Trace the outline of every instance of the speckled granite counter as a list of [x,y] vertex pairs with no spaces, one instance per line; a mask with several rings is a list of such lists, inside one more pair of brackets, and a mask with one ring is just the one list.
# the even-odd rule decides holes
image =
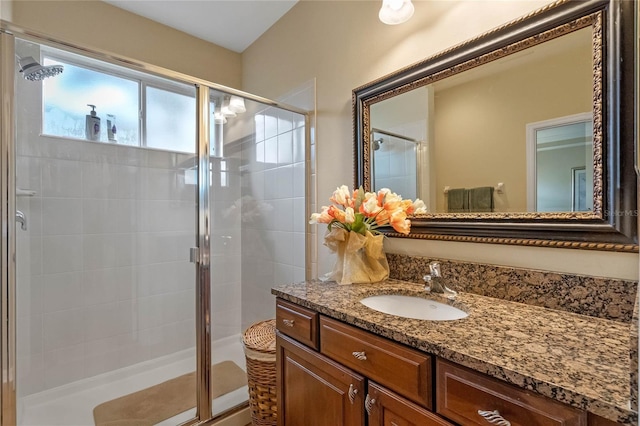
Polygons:
[[391,279],[382,283],[339,286],[332,282],[311,281],[303,283],[278,286],[271,291],[274,295],[312,309],[326,315],[418,349],[441,357],[513,384],[623,424],[638,425],[638,414],[630,408],[630,325],[624,323],[538,307],[467,293],[460,293],[454,304],[470,314],[467,318],[454,321],[426,321],[401,318],[372,310],[359,303],[362,298],[377,294],[421,294],[427,298],[447,302],[444,298],[424,293],[422,285]]

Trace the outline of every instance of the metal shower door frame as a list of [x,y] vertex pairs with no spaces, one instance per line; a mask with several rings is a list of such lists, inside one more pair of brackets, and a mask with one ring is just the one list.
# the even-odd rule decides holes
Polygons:
[[15,260],[16,242],[15,237],[16,213],[15,196],[15,153],[14,149],[15,129],[15,95],[14,91],[15,83],[15,45],[13,36],[0,32],[0,179],[0,205],[2,228],[2,243],[0,249],[2,256],[0,260],[2,273],[1,282],[1,296],[0,313],[1,319],[0,342],[2,384],[0,390],[0,425],[15,425],[17,420],[16,409],[16,342],[15,338],[16,324],[16,314],[15,281],[16,275]]

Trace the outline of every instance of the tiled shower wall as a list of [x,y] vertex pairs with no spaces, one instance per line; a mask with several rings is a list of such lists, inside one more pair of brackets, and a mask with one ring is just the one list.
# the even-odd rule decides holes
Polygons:
[[194,245],[195,215],[195,186],[185,184],[185,171],[177,167],[188,155],[81,141],[47,138],[32,134],[18,142],[17,187],[36,191],[33,197],[19,197],[17,205],[28,218],[28,230],[17,232],[18,372],[21,376],[21,396],[171,353],[194,346],[194,294],[195,268],[188,260],[189,247]]
[[33,191],[33,196],[18,195],[17,206],[27,217],[27,231],[17,229],[17,361],[19,380],[18,395],[23,396],[194,347],[195,343],[194,307],[195,266],[189,262],[189,248],[195,244],[196,186],[189,179],[189,168],[193,163],[193,155],[69,139],[40,136],[40,113],[42,106],[40,86],[18,78],[16,177],[18,188]]
[[275,305],[270,290],[274,285],[305,280],[305,232],[306,226],[305,191],[305,125],[304,116],[287,111],[270,107],[259,111],[254,116],[256,133],[243,141],[241,174],[243,203],[242,256],[242,329],[257,321],[275,317]]

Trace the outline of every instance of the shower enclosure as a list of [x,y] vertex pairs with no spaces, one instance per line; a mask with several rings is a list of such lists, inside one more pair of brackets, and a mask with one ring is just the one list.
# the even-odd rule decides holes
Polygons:
[[371,144],[372,186],[377,190],[384,188],[393,188],[396,193],[400,194],[405,198],[410,198],[414,199],[422,196],[420,189],[419,162],[419,155],[420,141],[407,136],[379,129],[372,129],[371,136]]
[[[235,413],[247,405],[247,392],[241,334],[251,323],[274,317],[270,288],[276,284],[306,279],[306,180],[308,117],[303,110],[157,68],[121,62],[109,56],[69,48],[14,29],[1,34],[3,248],[2,252],[2,316],[7,319],[2,329],[2,425],[87,425],[133,420],[122,416],[134,410],[139,421],[170,425],[202,421]],[[24,78],[20,60],[31,56],[44,67],[61,67],[62,72],[38,82]],[[88,105],[94,105],[101,123],[97,140],[90,140],[86,129]],[[161,396],[185,395],[184,402]]]

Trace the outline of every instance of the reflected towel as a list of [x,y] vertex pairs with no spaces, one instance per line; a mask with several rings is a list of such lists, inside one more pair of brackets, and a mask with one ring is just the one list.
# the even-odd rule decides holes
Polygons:
[[493,212],[494,208],[494,202],[493,197],[494,187],[479,187],[477,188],[468,189],[469,209],[470,212]]
[[464,188],[457,188],[453,189],[449,189],[447,196],[447,202],[448,212],[454,213],[459,212],[465,212],[469,211],[468,204],[468,190]]

